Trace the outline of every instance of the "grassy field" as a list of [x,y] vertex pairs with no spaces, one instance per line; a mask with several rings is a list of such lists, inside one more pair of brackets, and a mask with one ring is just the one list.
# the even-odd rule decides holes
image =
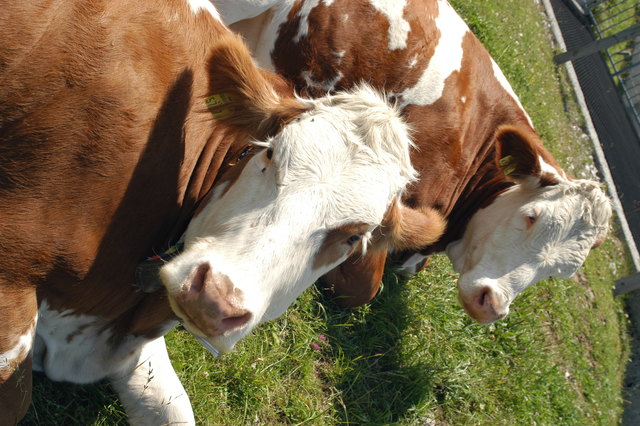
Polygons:
[[[612,296],[613,281],[632,272],[625,250],[614,231],[602,247],[594,251],[574,279],[545,281],[526,291],[514,304],[506,320],[491,326],[478,326],[464,314],[456,299],[455,276],[445,256],[435,256],[427,270],[407,282],[387,273],[381,294],[371,304],[351,312],[338,309],[316,287],[305,293],[283,318],[263,326],[230,353],[217,361],[179,328],[167,336],[172,361],[190,395],[199,424],[383,424],[606,425],[619,423],[623,401],[621,387],[629,346],[623,300]],[[457,0],[452,3],[491,52],[517,91],[544,141],[570,173],[585,178],[594,174],[590,143],[581,130],[581,120],[563,71],[553,64],[554,49],[539,3],[532,0]],[[105,383],[89,387],[55,384],[37,375],[35,382],[34,404],[23,424],[125,424],[122,409]]]

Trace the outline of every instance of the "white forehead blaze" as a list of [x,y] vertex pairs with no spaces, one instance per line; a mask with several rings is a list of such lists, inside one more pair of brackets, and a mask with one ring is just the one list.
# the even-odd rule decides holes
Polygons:
[[407,20],[403,16],[403,12],[406,5],[406,1],[378,0],[368,0],[376,10],[384,15],[389,20],[388,39],[388,47],[390,51],[401,49],[405,49],[407,46],[407,42],[410,26]]
[[[331,209],[321,209],[326,226],[340,226],[344,220],[376,224],[381,220],[388,204],[394,196],[399,194],[414,175],[408,156],[392,146],[384,147],[385,141],[394,138],[393,134],[401,134],[406,148],[411,143],[405,128],[386,127],[383,133],[375,135],[378,124],[389,119],[399,125],[400,120],[390,114],[392,110],[372,98],[377,97],[371,89],[356,89],[357,93],[370,101],[366,109],[355,111],[356,104],[343,95],[338,95],[322,100],[307,101],[313,106],[312,112],[303,114],[284,129],[273,141],[275,151],[274,160],[279,166],[278,182],[282,191],[299,190],[307,192],[313,188],[318,199]],[[357,123],[357,130],[353,128],[351,123]],[[305,145],[299,142],[306,139]],[[363,180],[370,184],[362,185]]]
[[434,104],[442,95],[446,79],[454,72],[460,70],[463,56],[462,40],[469,31],[468,27],[446,0],[438,0],[438,7],[439,14],[435,20],[436,25],[440,33],[438,44],[432,57],[415,86],[406,89],[398,94],[402,100],[401,106],[412,105],[424,106]]
[[187,0],[190,7],[193,13],[197,14],[204,10],[210,14],[214,18],[218,21],[222,22],[220,15],[215,7],[210,0]]

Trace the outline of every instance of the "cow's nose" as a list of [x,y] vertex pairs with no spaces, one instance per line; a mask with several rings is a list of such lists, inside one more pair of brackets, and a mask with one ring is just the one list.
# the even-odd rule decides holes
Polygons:
[[205,262],[196,267],[188,279],[182,291],[186,293],[181,307],[185,316],[185,320],[190,322],[206,335],[211,337],[223,334],[228,331],[240,328],[246,325],[252,319],[252,313],[243,307],[244,297],[243,292],[234,286],[231,280],[227,275],[214,271],[209,263]]
[[508,307],[500,299],[494,290],[489,286],[483,286],[476,289],[469,297],[464,297],[461,293],[460,299],[465,309],[471,317],[481,323],[486,324],[502,319],[508,314]]

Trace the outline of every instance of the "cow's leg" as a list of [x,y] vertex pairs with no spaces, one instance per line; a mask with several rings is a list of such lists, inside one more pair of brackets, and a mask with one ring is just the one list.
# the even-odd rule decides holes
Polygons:
[[162,424],[181,425],[191,425],[195,423],[190,401],[170,362],[164,339],[161,337],[144,345],[137,362],[133,365],[129,365],[119,373],[110,377],[111,384],[124,406],[131,424],[136,425],[158,425]]
[[35,333],[37,314],[37,301],[35,290],[31,288],[10,288],[0,287],[0,425],[15,425],[25,414],[31,402],[32,378],[31,366],[32,362],[30,353]]

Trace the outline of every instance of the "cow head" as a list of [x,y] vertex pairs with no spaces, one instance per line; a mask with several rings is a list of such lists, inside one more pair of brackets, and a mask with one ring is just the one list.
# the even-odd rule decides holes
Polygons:
[[447,252],[457,272],[461,274],[458,283],[459,297],[467,312],[480,323],[487,323],[503,318],[508,312],[510,303],[525,289],[538,281],[552,277],[571,277],[583,263],[591,248],[602,242],[605,238],[611,213],[610,202],[596,181],[568,179],[562,171],[550,164],[553,160],[535,139],[534,135],[512,127],[501,127],[496,134],[496,166],[515,184],[473,215],[466,228],[462,239],[451,243],[447,248]]
[[359,246],[365,247],[373,232],[383,221],[385,213],[416,175],[408,157],[411,144],[407,128],[396,109],[389,106],[381,96],[369,87],[362,86],[350,92],[314,100],[278,95],[274,86],[278,79],[255,68],[243,45],[234,38],[214,48],[210,65],[211,93],[225,93],[230,102],[219,120],[234,131],[250,130],[259,149],[220,176],[207,203],[192,220],[185,234],[185,250],[161,268],[160,276],[167,290],[172,308],[188,330],[221,351],[229,350],[259,323],[276,318],[308,287],[322,275],[342,262]]

